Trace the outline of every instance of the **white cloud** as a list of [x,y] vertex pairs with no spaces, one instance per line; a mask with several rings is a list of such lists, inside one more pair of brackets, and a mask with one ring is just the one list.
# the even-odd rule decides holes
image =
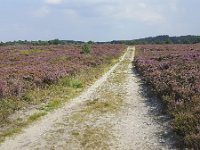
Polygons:
[[165,23],[166,17],[165,19],[165,14],[160,11],[160,9],[157,9],[156,6],[150,4],[143,0],[142,2],[137,0],[127,0],[127,2],[125,4],[123,0],[119,0],[114,3],[113,1],[113,4],[109,4],[96,6],[95,10],[99,12],[102,16],[103,17],[117,20],[121,21],[125,20],[131,22],[142,22],[150,24],[157,24],[159,25]]
[[138,5],[139,7],[144,9],[147,8],[146,4],[144,3],[139,3]]
[[146,11],[142,12],[143,13],[139,12],[141,13],[136,13],[135,16],[138,20],[148,23],[153,24],[161,24],[165,22],[165,17],[160,14],[155,12],[148,11],[144,12]]
[[170,4],[170,9],[173,11],[177,11],[178,9],[177,4],[177,0],[171,0],[169,6]]
[[73,15],[79,15],[83,18],[81,19],[86,19],[91,16],[99,17],[104,18],[104,20],[108,19],[127,20],[137,22],[137,21],[142,22],[153,24],[160,24],[166,21],[166,14],[162,11],[167,9],[171,9],[175,10],[177,5],[176,4],[176,0],[163,0],[163,4],[158,0],[151,0],[153,1],[144,0],[93,0],[44,0],[46,4],[59,4],[63,3],[62,8],[58,8],[60,9],[67,10],[67,12],[63,11],[68,17],[70,13],[73,17]]
[[64,1],[62,0],[45,0],[45,3],[49,4],[58,5],[56,4],[60,4]]
[[34,12],[34,16],[39,17],[44,17],[48,15],[49,13],[50,15],[50,9],[47,7],[44,6],[40,8]]
[[78,14],[75,10],[71,9],[65,9],[61,12],[63,12],[65,16],[71,18],[76,18],[80,16]]

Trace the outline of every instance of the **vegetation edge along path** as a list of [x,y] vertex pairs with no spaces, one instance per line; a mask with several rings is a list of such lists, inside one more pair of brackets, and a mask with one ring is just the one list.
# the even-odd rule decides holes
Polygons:
[[[73,99],[61,108],[59,108],[47,114],[46,113],[40,116],[44,116],[39,121],[34,124],[32,124],[28,127],[23,129],[17,129],[16,128],[17,133],[21,132],[21,130],[22,130],[22,133],[18,135],[14,136],[14,138],[7,138],[5,142],[2,142],[1,146],[3,147],[5,145],[16,145],[12,142],[16,141],[18,141],[17,139],[21,139],[22,141],[25,139],[29,139],[27,138],[31,137],[31,139],[36,139],[41,135],[47,131],[56,120],[59,120],[61,114],[66,114],[67,112],[72,106],[78,104],[76,103],[81,103],[84,99],[84,97],[86,97],[94,91],[92,90],[96,88],[105,81],[111,72],[115,70],[115,69],[119,64],[120,60],[121,62],[124,58],[127,52],[127,50],[124,55],[119,58],[119,62],[112,66],[108,72],[107,72],[100,78],[91,86],[84,91],[77,97]],[[48,126],[46,126],[47,121],[48,122]],[[7,144],[11,142],[13,144]],[[13,141],[13,139],[16,139],[16,140]],[[11,136],[13,135],[12,133]],[[43,125],[44,123],[45,125]]]
[[148,99],[144,97],[142,93],[142,85],[141,81],[133,71],[132,60],[132,51],[134,55],[134,48],[128,48],[127,51],[117,64],[116,64],[89,88],[79,96],[62,108],[60,108],[50,113],[39,121],[28,128],[21,134],[4,142],[0,147],[1,150],[8,149],[13,150],[34,149],[81,149],[85,150],[102,149],[113,149],[117,150],[126,149],[168,149],[168,143],[162,140],[160,133],[165,131],[162,124],[159,124],[154,117],[160,117],[160,114],[157,116],[150,113],[151,110],[155,111],[156,107],[149,105]]
[[[29,125],[38,120],[43,116],[54,110],[59,108],[63,106],[64,104],[69,102],[73,98],[80,94],[84,90],[92,84],[106,72],[110,69],[111,66],[115,64],[120,56],[124,54],[125,50],[126,49],[122,49],[120,53],[116,57],[112,57],[101,64],[96,66],[91,66],[85,70],[83,69],[78,72],[74,75],[72,75],[65,77],[54,84],[52,84],[44,88],[37,88],[32,91],[28,92],[24,95],[28,97],[28,102],[29,102],[28,106],[20,105],[20,107],[15,108],[15,104],[12,104],[12,101],[5,101],[9,107],[3,107],[0,103],[1,109],[0,115],[4,109],[6,114],[10,106],[17,111],[10,115],[6,115],[6,121],[1,122],[0,135],[0,143],[4,141],[8,137],[10,137],[21,132],[23,128],[25,128]],[[20,100],[16,100],[17,103],[24,103],[23,99],[18,99]]]

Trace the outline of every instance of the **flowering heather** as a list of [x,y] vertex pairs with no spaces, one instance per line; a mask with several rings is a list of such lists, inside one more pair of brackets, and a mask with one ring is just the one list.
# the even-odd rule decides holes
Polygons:
[[20,97],[27,89],[31,89],[38,86],[42,86],[56,82],[57,80],[66,76],[75,74],[82,69],[85,69],[89,67],[94,67],[103,63],[106,63],[107,61],[120,55],[125,46],[121,45],[102,44],[100,45],[93,45],[91,48],[92,50],[90,54],[81,54],[80,51],[81,46],[69,45],[61,45],[39,46],[24,45],[10,46],[0,46],[0,97],[13,96]]
[[196,44],[192,45],[140,45],[136,47],[137,51],[137,55],[135,60],[135,64],[137,69],[143,76],[145,81],[153,86],[158,95],[163,101],[166,107],[166,110],[174,117],[173,126],[176,132],[183,137],[183,141],[185,145],[191,147],[195,149],[200,149],[200,85],[200,44]]

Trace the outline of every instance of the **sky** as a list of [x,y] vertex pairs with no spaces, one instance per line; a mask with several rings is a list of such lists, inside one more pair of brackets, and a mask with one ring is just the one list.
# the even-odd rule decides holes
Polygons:
[[29,40],[44,40],[57,39],[89,41],[89,40],[96,41],[127,40],[160,35],[169,35],[173,36],[188,35],[200,35],[200,0],[0,0],[0,41]]

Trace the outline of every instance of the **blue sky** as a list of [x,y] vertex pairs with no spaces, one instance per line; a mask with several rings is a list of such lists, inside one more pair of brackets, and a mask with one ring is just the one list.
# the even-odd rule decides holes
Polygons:
[[27,40],[46,40],[58,38],[60,39],[75,40],[82,40],[87,41],[91,40],[96,41],[105,41],[123,39],[132,39],[151,36],[168,34],[173,36],[186,35],[200,35],[200,0],[0,0],[0,41]]

